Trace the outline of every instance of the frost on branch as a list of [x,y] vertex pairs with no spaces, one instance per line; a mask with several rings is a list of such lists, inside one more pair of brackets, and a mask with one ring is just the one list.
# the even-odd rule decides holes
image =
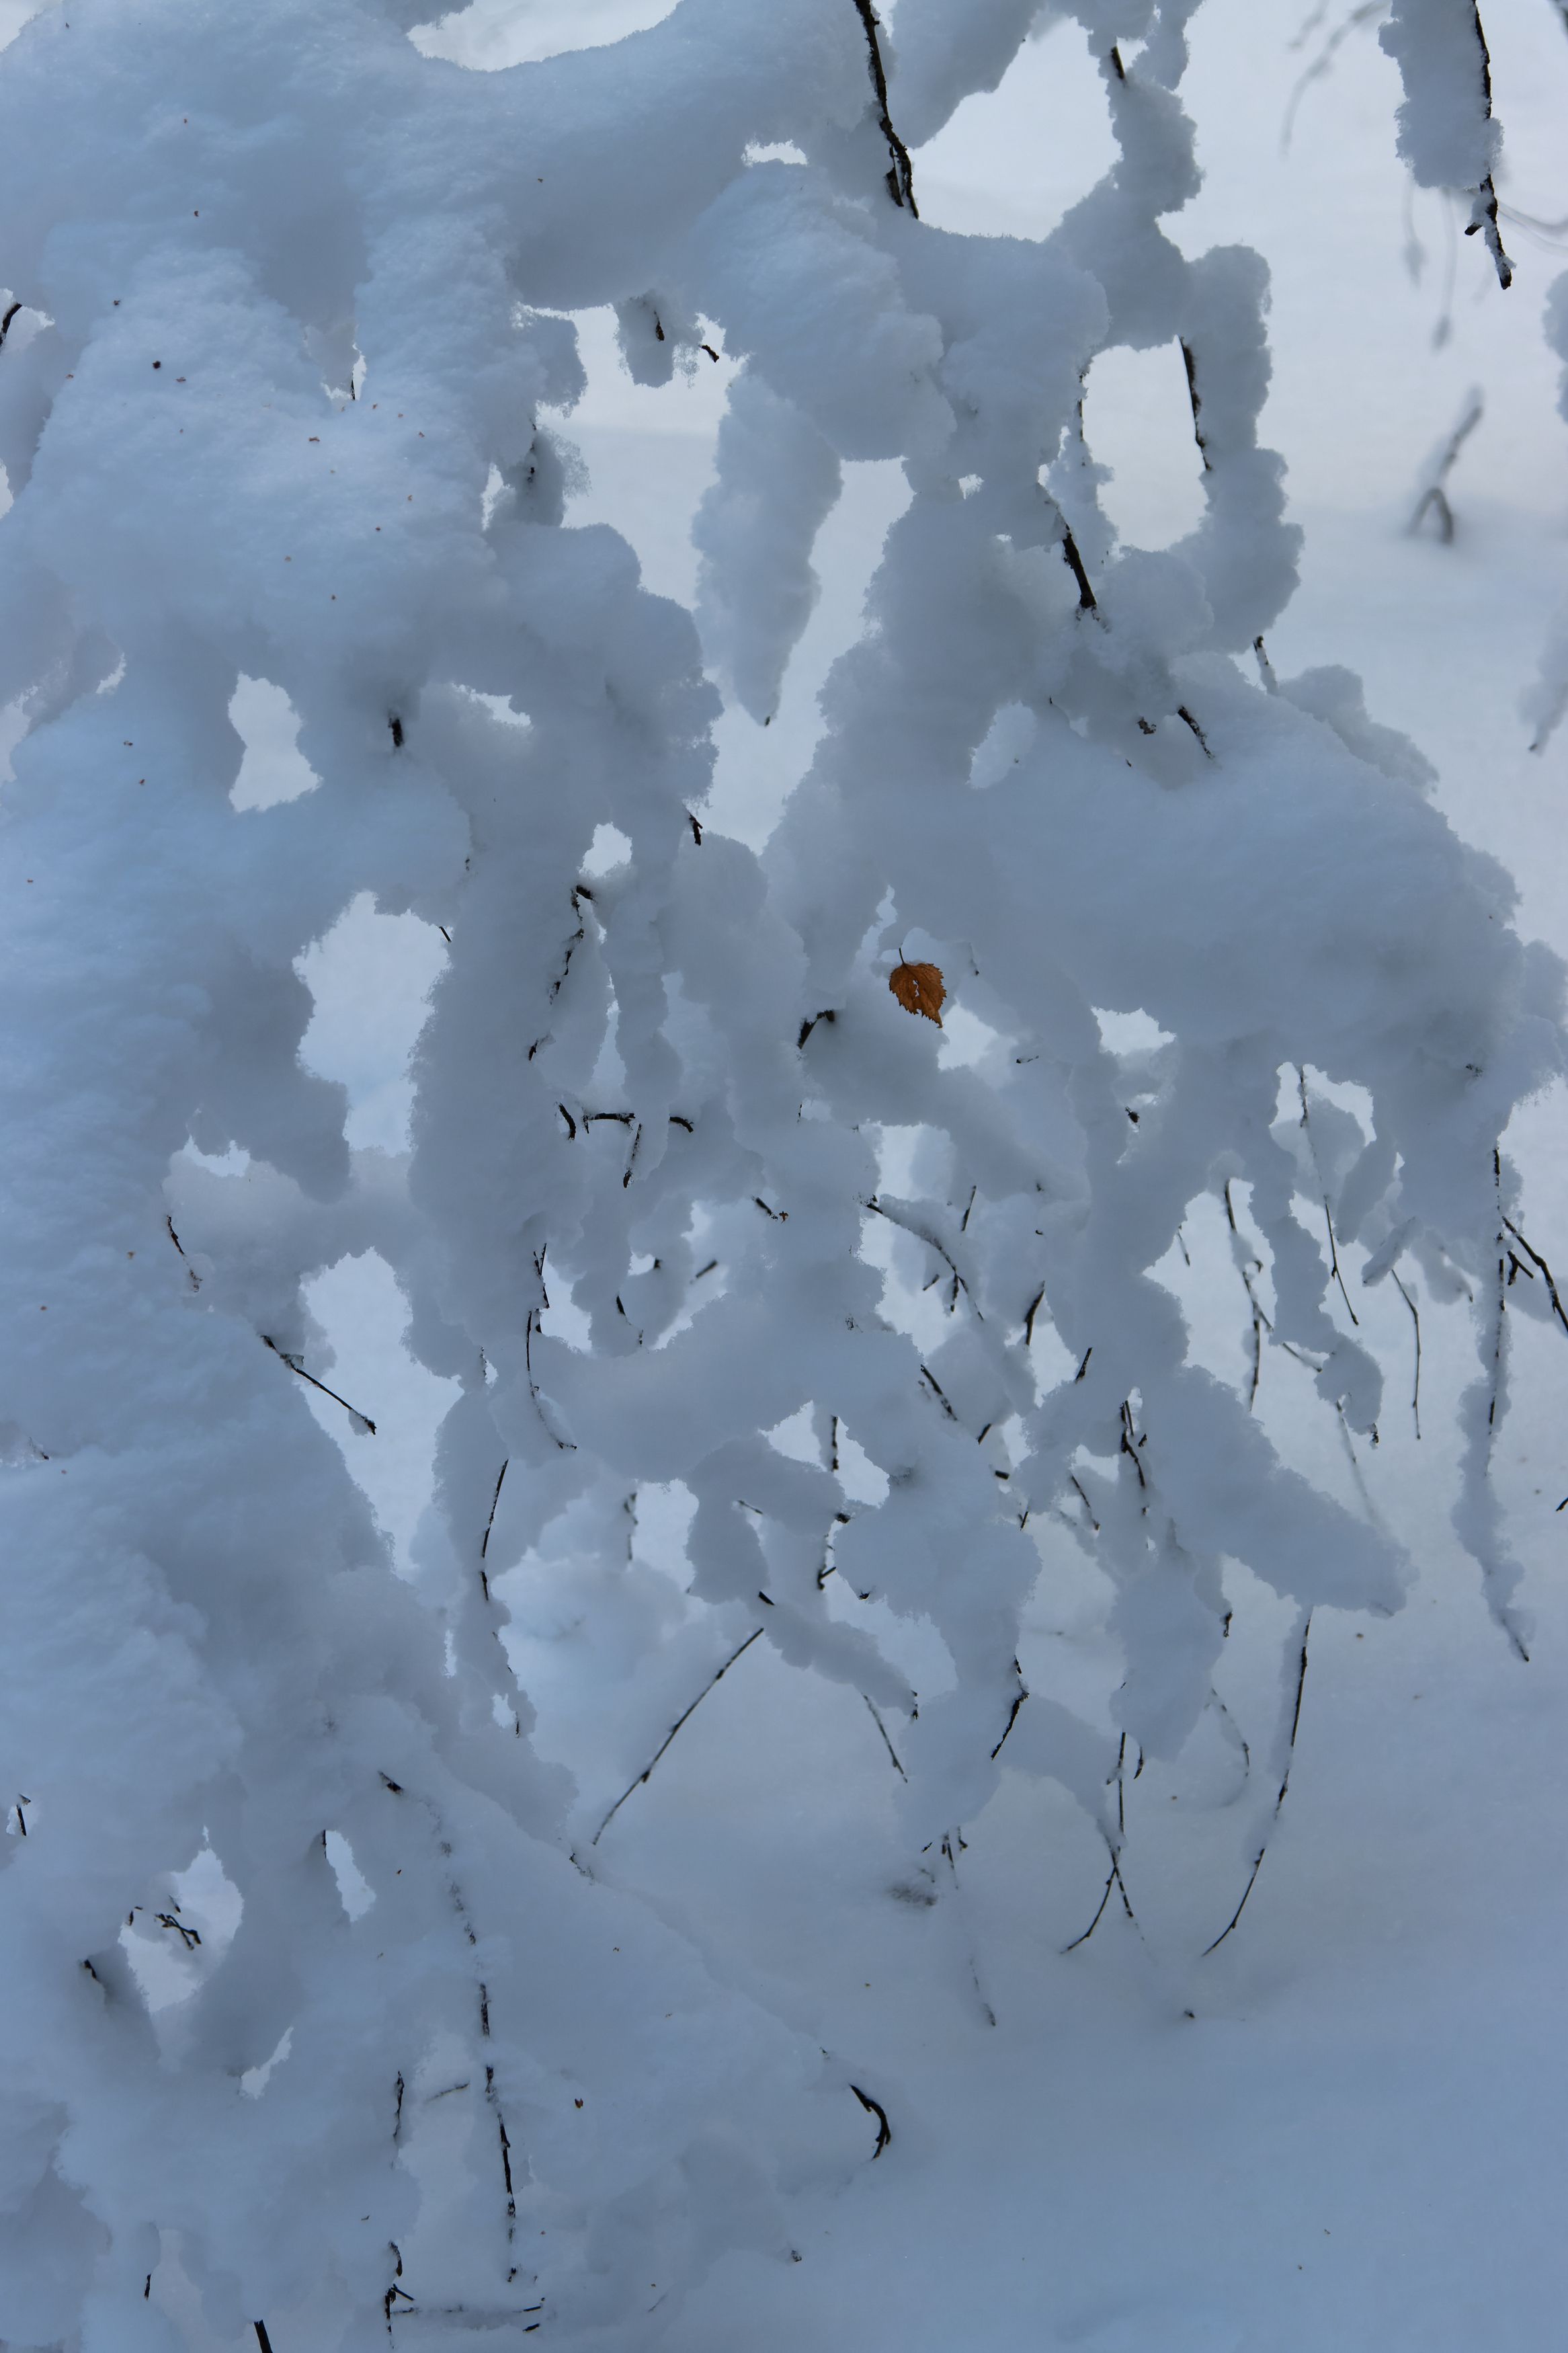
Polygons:
[[1420,186],[1455,189],[1470,197],[1471,212],[1466,235],[1482,234],[1503,290],[1512,283],[1512,265],[1500,242],[1494,172],[1501,143],[1501,128],[1493,116],[1489,55],[1477,0],[1394,0],[1388,20],[1379,32],[1380,44],[1399,66],[1405,95],[1398,115],[1398,152]]
[[[1198,185],[1179,85],[1189,6],[1083,0],[1120,159],[1044,243],[950,236],[921,221],[910,144],[1002,72],[1037,10],[908,0],[909,114],[897,40],[853,0],[696,0],[617,47],[483,75],[421,57],[403,2],[265,0],[192,32],[184,0],[33,24],[0,73],[0,173],[16,316],[0,356],[6,469],[0,689],[30,720],[6,796],[6,1562],[0,1771],[32,1810],[0,1875],[0,2071],[13,2137],[0,2229],[0,2336],[100,2353],[174,2342],[154,2284],[176,2253],[221,2330],[317,2300],[312,2343],[437,2342],[447,2327],[648,2345],[722,2247],[787,2248],[786,2196],[864,2158],[856,2060],[780,2023],[643,1905],[596,1882],[660,1746],[720,1678],[773,1651],[877,1716],[910,1847],[941,1849],[1012,1768],[1060,1780],[1119,1852],[1115,1740],[1022,1687],[1018,1617],[1065,1520],[1115,1588],[1121,1746],[1173,1755],[1205,1706],[1237,1559],[1302,1609],[1397,1604],[1395,1546],[1279,1461],[1242,1393],[1195,1365],[1164,1262],[1197,1204],[1231,1207],[1257,1359],[1289,1350],[1349,1430],[1375,1427],[1381,1375],[1352,1317],[1346,1252],[1475,1294],[1483,1362],[1468,1406],[1464,1528],[1510,1629],[1512,1582],[1485,1480],[1507,1370],[1496,1240],[1513,1202],[1494,1144],[1514,1103],[1558,1069],[1556,967],[1510,934],[1506,878],[1455,839],[1341,672],[1260,689],[1240,669],[1294,585],[1279,460],[1256,439],[1268,379],[1263,266],[1236,247],[1188,260],[1160,225]],[[563,524],[573,460],[558,426],[584,385],[568,311],[615,305],[627,364],[647,384],[711,321],[742,362],[700,522],[701,623],[647,592],[619,536]],[[847,459],[900,458],[911,491],[871,588],[868,630],[831,677],[819,751],[761,857],[702,823],[719,691],[765,719],[812,602],[811,544]],[[458,1383],[408,1581],[308,1404],[307,1277],[370,1247],[396,1271],[419,1360]],[[438,927],[450,950],[420,1045],[412,1159],[349,1152],[342,1091],[304,1072],[302,955],[361,892]],[[1121,546],[1099,505],[1081,387],[1100,351],[1163,343],[1183,353],[1207,508],[1178,548]],[[552,1577],[605,1627],[602,1740],[575,1788],[533,1754],[510,1601]],[[284,693],[317,788],[268,807],[235,807],[238,679]],[[628,1501],[647,1482],[685,1493],[684,1589],[649,1603]],[[142,1943],[196,1879],[226,1888],[224,1934],[168,1928],[179,1997],[149,2004]],[[861,1601],[939,1634],[952,1685],[922,1703]],[[1493,151],[1466,113],[1432,167],[1479,188]],[[888,986],[898,968],[939,976],[938,1023]],[[193,1167],[187,1144],[251,1155],[243,1180]],[[1114,1017],[1140,1014],[1159,1042],[1117,1051]],[[625,855],[587,871],[602,828]]]

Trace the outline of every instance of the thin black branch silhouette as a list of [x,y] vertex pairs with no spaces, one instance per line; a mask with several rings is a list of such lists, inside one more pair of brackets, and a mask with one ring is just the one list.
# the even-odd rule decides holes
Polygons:
[[722,1663],[673,1725],[648,1764],[608,1810],[589,1844],[595,1846],[616,1814],[639,1787],[644,1786],[680,1730],[697,1708],[763,1631],[760,1624]]
[[325,1384],[308,1373],[295,1356],[280,1348],[270,1336],[262,1333],[261,1337],[265,1345],[275,1354],[300,1378],[343,1408],[355,1424],[361,1425],[368,1434],[376,1435],[376,1424]]
[[1119,1891],[1126,1917],[1136,1930],[1139,1926],[1121,1873],[1119,1853],[1107,1841],[1108,1850],[1111,1857],[1111,1867],[1100,1903],[1092,1918],[1086,1929],[1061,1950],[1064,1957],[1090,1939],[1105,1913],[1113,1886]]
[[919,218],[912,181],[912,168],[908,150],[897,132],[890,118],[887,80],[878,33],[879,21],[870,0],[854,0],[868,39],[871,77],[876,97],[879,123],[892,160],[885,179],[893,203]]
[[883,2106],[857,2084],[851,2084],[849,2088],[865,2110],[877,2118],[879,2126],[878,2137],[871,2161],[875,2161],[890,2143],[892,2137],[887,2114]]
[[891,1762],[902,1778],[908,1779],[908,1776],[894,1748],[881,1715],[868,1694],[862,1693],[862,1696],[886,1747]]
[[1237,1926],[1258,1877],[1272,1831],[1279,1819],[1288,1791],[1300,1720],[1307,1669],[1311,1612],[1308,1611],[1303,1618],[1300,1648],[1289,1732],[1286,1746],[1286,1760],[1279,1790],[1264,1837],[1253,1862],[1237,1905],[1226,1926],[1200,1957],[1206,1957],[1222,1945]]
[[1421,1438],[1419,1398],[1422,1362],[1422,1337],[1419,1314],[1414,1298],[1395,1271],[1391,1269],[1394,1282],[1412,1315],[1415,1335],[1415,1363],[1412,1402],[1415,1439],[1419,1441]]

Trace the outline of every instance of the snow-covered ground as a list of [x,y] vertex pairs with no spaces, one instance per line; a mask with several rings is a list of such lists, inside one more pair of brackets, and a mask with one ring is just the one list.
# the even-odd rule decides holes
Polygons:
[[[754,1649],[706,1700],[602,1840],[595,1868],[698,1933],[714,1965],[812,2033],[888,2111],[892,2143],[836,2191],[796,2207],[798,2263],[726,2257],[674,2329],[680,2353],[915,2353],[1068,2347],[1098,2353],[1542,2353],[1568,2301],[1568,2041],[1562,2032],[1568,1826],[1561,1750],[1568,1712],[1567,1332],[1518,1319],[1514,1405],[1497,1462],[1537,1632],[1527,1667],[1489,1621],[1447,1521],[1457,1469],[1452,1403],[1474,1362],[1462,1317],[1426,1313],[1418,1443],[1408,1406],[1411,1325],[1389,1288],[1355,1297],[1390,1377],[1382,1446],[1356,1455],[1297,1366],[1267,1358],[1258,1405],[1289,1456],[1409,1544],[1415,1582],[1393,1620],[1315,1619],[1289,1792],[1237,1930],[1204,1958],[1241,1894],[1274,1792],[1251,1767],[1296,1694],[1290,1612],[1238,1571],[1223,1692],[1177,1766],[1128,1778],[1125,1882],[1086,1943],[1107,1868],[1100,1840],[1055,1786],[1011,1776],[959,1853],[910,1869],[887,1747],[861,1700]],[[1299,97],[1289,153],[1280,136],[1298,79],[1349,11],[1331,8],[1301,47],[1295,9],[1212,0],[1198,13],[1188,94],[1209,179],[1173,232],[1186,248],[1248,241],[1271,262],[1276,382],[1263,430],[1284,453],[1306,546],[1300,591],[1268,647],[1279,672],[1342,661],[1363,673],[1373,717],[1408,732],[1436,766],[1450,821],[1518,877],[1523,927],[1568,951],[1567,733],[1534,758],[1518,707],[1568,573],[1568,440],[1539,313],[1568,247],[1507,227],[1519,277],[1507,296],[1435,195],[1408,196],[1393,149],[1397,77],[1363,24]],[[913,160],[923,215],[942,227],[1042,233],[1093,180],[1110,151],[1081,34],[1057,28]],[[612,522],[633,541],[651,587],[690,596],[689,522],[708,477],[727,363],[658,392],[629,384],[602,315],[584,322],[593,388],[570,426],[591,477],[571,519]],[[817,684],[856,628],[860,596],[902,489],[896,468],[860,465],[817,548],[826,589],[768,733],[726,718],[713,821],[760,842],[810,749]],[[321,1007],[307,1052],[354,1092],[354,1140],[398,1148],[407,1092],[401,1071],[436,955],[424,926],[360,908],[306,965]],[[447,1391],[402,1357],[391,1277],[359,1261],[315,1286],[343,1392],[377,1418],[379,1439],[344,1440],[389,1529],[407,1545]],[[590,1820],[658,1745],[631,1683],[584,1701],[592,1596],[525,1588],[526,1569],[508,1581],[542,1750],[580,1768]],[[1173,350],[1105,363],[1089,382],[1087,427],[1127,536],[1161,545],[1188,527],[1199,493],[1179,359]],[[1510,161],[1504,203],[1549,221],[1567,210],[1568,34],[1550,0],[1500,0],[1488,17]],[[1030,1684],[1103,1716],[1112,1676],[1103,1584],[1064,1529],[1047,1534],[1024,1668]],[[437,37],[485,66],[655,20],[658,2],[477,0],[467,29]],[[1179,1279],[1205,1359],[1241,1378],[1247,1312],[1215,1210]],[[1531,1239],[1568,1274],[1563,1106],[1553,1097],[1515,1121]],[[1417,470],[1476,384],[1487,406],[1453,473],[1454,543],[1405,533]],[[648,1499],[637,1541],[654,1575],[679,1538]]]

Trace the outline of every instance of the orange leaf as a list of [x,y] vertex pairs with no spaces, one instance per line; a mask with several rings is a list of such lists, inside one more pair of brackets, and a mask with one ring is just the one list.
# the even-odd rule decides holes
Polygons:
[[933,964],[900,962],[889,975],[889,987],[901,1007],[911,1015],[921,1015],[942,1027],[941,1011],[946,994],[942,974]]

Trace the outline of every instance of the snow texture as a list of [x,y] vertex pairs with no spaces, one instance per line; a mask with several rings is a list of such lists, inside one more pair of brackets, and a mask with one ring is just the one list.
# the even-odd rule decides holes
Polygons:
[[[889,35],[851,0],[693,0],[610,44],[479,72],[414,41],[405,0],[260,0],[243,11],[78,0],[27,25],[0,70],[0,191],[5,216],[0,693],[26,720],[5,796],[5,1635],[0,1776],[19,1820],[0,1873],[1,2337],[84,2353],[177,2348],[176,2278],[218,2335],[305,2310],[312,2344],[653,2346],[719,2255],[792,2253],[792,2201],[862,2165],[878,2090],[681,1919],[615,1885],[599,1842],[674,1723],[753,1645],[865,1702],[892,1757],[913,1903],[1013,1770],[1068,1791],[1119,1867],[1126,1758],[1173,1759],[1213,1708],[1240,1573],[1285,1604],[1284,1689],[1259,1821],[1290,1770],[1290,1677],[1310,1610],[1396,1610],[1409,1567],[1394,1538],[1281,1459],[1246,1393],[1199,1359],[1168,1268],[1195,1207],[1228,1212],[1258,1352],[1290,1349],[1346,1437],[1376,1434],[1384,1385],[1342,1277],[1419,1269],[1474,1302],[1458,1525],[1502,1628],[1529,1639],[1489,1471],[1509,1385],[1502,1271],[1519,1187],[1497,1139],[1561,1067],[1560,967],[1513,933],[1510,881],[1437,813],[1421,759],[1326,668],[1277,688],[1262,641],[1294,589],[1300,541],[1258,423],[1269,385],[1265,266],[1234,244],[1189,258],[1163,227],[1200,185],[1180,84],[1191,5],[1088,0],[1077,11],[908,0]],[[907,201],[899,153],[999,80],[1034,26],[1071,12],[1085,29],[1118,148],[1110,172],[1038,241],[943,231]],[[739,360],[698,525],[698,617],[647,591],[624,537],[563,522],[579,471],[563,421],[585,389],[574,314],[609,305],[636,384]],[[761,853],[705,823],[722,697],[768,721],[816,596],[812,554],[848,464],[894,459],[908,481],[810,764]],[[406,1153],[349,1142],[346,1088],[302,1061],[313,959],[364,898],[437,941]],[[307,1286],[372,1250],[396,1277],[417,1362],[454,1388],[412,1556],[398,1563],[317,1408],[360,1450],[383,1445],[368,1398],[339,1395]],[[1099,353],[1178,347],[1206,503],[1197,529],[1160,552],[1120,541],[1100,502],[1080,394]],[[1404,0],[1385,37],[1407,78],[1401,137],[1418,178],[1487,193],[1495,151],[1468,7]],[[1020,1631],[1048,1538],[1079,1544],[1110,1584],[1121,1678],[1108,1722],[1026,1693]],[[605,1730],[574,1780],[537,1746],[521,1660],[552,1607],[576,1627]],[[294,744],[287,791],[249,784],[237,712]],[[946,1027],[910,1015],[887,985],[906,955],[941,967]],[[637,1555],[638,1509],[667,1512],[674,1577]]]

